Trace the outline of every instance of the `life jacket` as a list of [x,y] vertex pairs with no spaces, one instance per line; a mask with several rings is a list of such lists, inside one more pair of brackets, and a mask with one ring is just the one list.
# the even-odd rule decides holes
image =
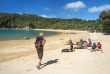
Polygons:
[[43,37],[38,37],[36,38],[35,47],[37,49],[42,49],[43,47],[43,43],[42,45],[43,39]]

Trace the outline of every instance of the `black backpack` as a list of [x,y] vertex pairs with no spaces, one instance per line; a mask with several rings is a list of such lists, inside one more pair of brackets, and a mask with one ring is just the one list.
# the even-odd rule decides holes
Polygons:
[[43,47],[42,40],[43,42],[43,37],[36,37],[36,43],[35,41],[36,49],[42,49]]

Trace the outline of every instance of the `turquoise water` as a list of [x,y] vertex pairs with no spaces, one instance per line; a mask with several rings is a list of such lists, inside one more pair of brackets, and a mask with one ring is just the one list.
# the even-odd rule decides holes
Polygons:
[[27,37],[34,38],[39,35],[40,32],[43,32],[44,34],[44,36],[48,36],[58,34],[57,32],[45,31],[29,30],[6,30],[2,29],[4,30],[0,30],[0,41],[7,40],[11,40],[20,39],[24,39],[24,37]]

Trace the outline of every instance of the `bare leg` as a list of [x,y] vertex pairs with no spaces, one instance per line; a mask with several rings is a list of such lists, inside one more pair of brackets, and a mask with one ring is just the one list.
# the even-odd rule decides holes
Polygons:
[[41,58],[38,63],[38,66],[40,66],[41,62]]
[[41,59],[40,59],[37,66],[38,70],[40,70]]

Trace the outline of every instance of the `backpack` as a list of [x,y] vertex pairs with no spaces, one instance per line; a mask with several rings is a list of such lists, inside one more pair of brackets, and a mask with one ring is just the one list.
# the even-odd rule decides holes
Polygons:
[[37,37],[35,44],[36,49],[42,49],[43,47],[42,40],[43,42],[43,37]]
[[62,49],[62,52],[69,52],[69,50],[67,49]]

